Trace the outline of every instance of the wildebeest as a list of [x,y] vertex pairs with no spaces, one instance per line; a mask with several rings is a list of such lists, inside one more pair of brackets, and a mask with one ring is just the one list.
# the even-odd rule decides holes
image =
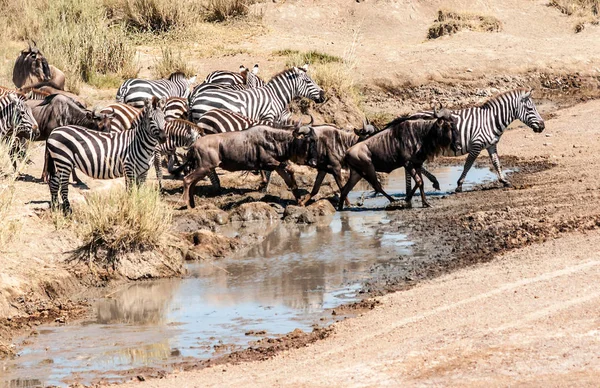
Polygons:
[[298,200],[297,186],[293,173],[285,163],[290,159],[313,167],[316,166],[316,140],[314,130],[306,125],[292,131],[259,125],[242,132],[231,132],[211,135],[199,138],[192,147],[188,159],[193,158],[197,168],[184,178],[184,200],[189,208],[195,207],[193,191],[197,182],[209,174],[210,170],[217,167],[230,171],[247,171],[258,170],[277,171]]
[[315,132],[317,140],[317,162],[315,166],[318,172],[312,191],[301,199],[298,204],[305,205],[310,199],[318,194],[321,185],[327,173],[332,174],[338,187],[341,191],[343,187],[341,170],[347,167],[344,158],[348,149],[367,137],[375,134],[375,128],[366,121],[363,121],[363,129],[354,129],[354,133],[342,130],[332,125],[325,125],[311,126]]
[[365,178],[376,191],[384,195],[390,202],[394,202],[394,198],[387,194],[383,189],[377,177],[376,172],[382,172],[389,173],[400,167],[406,167],[416,182],[416,186],[405,196],[408,203],[418,187],[420,190],[423,207],[430,207],[425,197],[422,179],[420,175],[420,168],[425,161],[432,158],[443,150],[449,147],[455,150],[458,134],[456,120],[447,109],[439,112],[434,111],[434,120],[411,120],[405,117],[401,117],[388,124],[381,132],[351,147],[346,153],[345,160],[350,168],[350,176],[341,193],[338,211],[343,209],[344,201],[348,194],[361,178]]
[[47,93],[47,95],[56,94],[61,94],[67,96],[81,105],[85,108],[87,108],[86,101],[81,97],[73,93],[68,92],[46,84],[47,83],[41,83],[19,89],[28,96],[31,91],[36,95],[41,95],[41,93]]
[[57,89],[63,90],[65,83],[65,76],[63,72],[57,68],[48,64],[47,60],[37,46],[34,41],[32,47],[30,43],[28,49],[22,51],[16,61],[13,70],[13,82],[17,88],[21,88],[31,86],[43,82],[51,83]]

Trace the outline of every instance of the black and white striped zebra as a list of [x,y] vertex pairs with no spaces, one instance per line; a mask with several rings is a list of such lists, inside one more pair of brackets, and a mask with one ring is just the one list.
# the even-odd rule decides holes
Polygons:
[[239,72],[226,71],[222,70],[214,71],[209,74],[204,81],[203,84],[212,84],[235,85],[242,85],[250,83],[250,87],[255,87],[262,86],[261,83],[264,84],[264,81],[257,76],[259,69],[258,64],[255,64],[251,72],[246,66],[240,66]]
[[195,82],[196,76],[187,79],[183,73],[177,72],[170,75],[168,79],[153,80],[135,79],[129,79],[124,82],[117,91],[116,98],[117,102],[125,103],[140,108],[142,108],[146,99],[154,97],[161,98],[176,97],[188,98],[191,90],[191,85]]
[[243,115],[251,119],[274,121],[279,118],[286,109],[291,101],[300,97],[306,97],[320,103],[325,100],[324,92],[307,74],[308,64],[301,68],[294,67],[286,70],[275,76],[264,86],[258,88],[238,91],[234,90],[219,89],[207,90],[191,99],[190,106],[192,121],[197,122],[203,114],[214,109],[226,109]]
[[155,98],[146,101],[139,124],[135,128],[119,133],[109,133],[99,132],[76,126],[65,126],[55,129],[51,134],[47,142],[49,181],[52,205],[55,209],[58,205],[58,195],[59,189],[63,203],[63,211],[70,212],[70,205],[68,199],[68,182],[71,171],[76,167],[92,178],[101,179],[112,179],[125,176],[128,188],[132,183],[140,184],[144,182],[157,145],[166,140],[164,129],[165,125],[164,116],[161,104],[165,102]]
[[[459,151],[451,154],[445,153],[444,156],[459,156],[469,153],[463,171],[457,183],[456,192],[461,192],[463,183],[467,174],[477,157],[483,149],[487,150],[493,165],[498,175],[500,182],[507,186],[511,185],[503,173],[497,151],[497,144],[505,130],[513,121],[519,120],[531,128],[537,133],[543,132],[545,125],[531,97],[531,92],[524,89],[517,89],[497,95],[481,105],[451,112],[458,118],[458,127],[460,135]],[[423,174],[431,180],[436,178],[424,169],[422,169]],[[429,116],[433,112],[420,112],[413,116]],[[411,176],[407,174],[406,180],[408,189],[411,185]]]
[[167,168],[170,174],[174,171],[173,166],[175,161],[176,151],[177,147],[189,147],[195,142],[197,138],[203,134],[202,130],[195,124],[189,121],[180,119],[174,119],[165,123],[165,127],[166,141],[158,145],[155,150],[154,158],[154,162],[159,188],[162,189],[162,171],[161,166],[162,156],[168,156],[168,163]]
[[274,121],[264,120],[255,120],[229,110],[221,109],[215,109],[207,112],[201,116],[197,123],[198,127],[206,134],[214,134],[218,133],[242,131],[256,125],[264,125],[275,126]]
[[24,103],[22,99],[14,93],[8,93],[0,98],[0,140],[8,136],[33,139],[39,136],[39,132],[38,125],[33,115],[30,107]]
[[176,119],[188,120],[189,108],[188,99],[181,97],[170,97],[166,99],[164,108],[163,110],[165,114],[165,120],[168,121]]
[[101,109],[101,114],[113,114],[110,127],[108,132],[115,132],[119,133],[136,126],[138,123],[142,114],[142,109],[137,108],[127,104],[121,103],[112,103]]

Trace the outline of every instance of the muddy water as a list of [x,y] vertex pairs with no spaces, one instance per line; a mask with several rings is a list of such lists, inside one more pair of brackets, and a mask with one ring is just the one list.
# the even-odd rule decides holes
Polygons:
[[[390,222],[389,212],[378,210],[388,202],[380,196],[373,197],[369,187],[363,185],[351,194],[353,203],[363,196],[363,206],[325,218],[315,225],[295,227],[277,225],[263,242],[244,253],[213,263],[202,262],[188,265],[189,277],[185,279],[160,280],[133,284],[95,302],[93,319],[73,325],[39,327],[37,336],[24,338],[17,359],[0,362],[0,386],[21,387],[49,385],[64,385],[68,382],[119,381],[124,378],[120,372],[137,367],[156,367],[168,369],[174,363],[191,358],[207,358],[246,346],[257,337],[283,335],[298,328],[309,332],[316,323],[323,325],[332,321],[331,308],[360,299],[361,284],[370,278],[370,268],[402,255],[418,255],[400,224],[397,233],[382,233],[382,226]],[[441,167],[434,171],[440,182],[443,191],[434,194],[428,186],[429,195],[446,194],[453,189],[461,171],[461,167]],[[388,176],[385,187],[390,194],[401,198],[404,194],[404,172],[400,170]],[[487,169],[472,169],[463,188],[468,189],[474,184],[494,180],[496,176]],[[238,232],[234,227],[221,232],[232,235]]]

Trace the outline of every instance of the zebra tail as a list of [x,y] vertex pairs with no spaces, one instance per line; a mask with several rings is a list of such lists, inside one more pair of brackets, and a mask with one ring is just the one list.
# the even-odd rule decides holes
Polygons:
[[56,174],[56,167],[54,161],[51,157],[48,149],[48,145],[46,143],[45,152],[45,163],[47,175],[46,179],[49,181],[51,176],[55,176]]
[[176,176],[180,174],[186,174],[196,169],[199,164],[199,159],[200,157],[193,146],[188,148],[185,162],[178,167],[172,170],[173,171],[169,170],[169,173]]

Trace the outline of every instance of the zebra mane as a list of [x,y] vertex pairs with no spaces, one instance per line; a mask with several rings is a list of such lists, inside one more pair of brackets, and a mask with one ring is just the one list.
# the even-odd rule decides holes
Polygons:
[[177,79],[186,79],[186,75],[182,72],[181,71],[177,71],[169,75],[169,77],[167,78],[169,81],[173,81]]
[[294,68],[287,68],[277,73],[271,77],[271,80],[275,79],[275,78],[280,76],[284,74],[291,73],[295,73]]
[[473,105],[473,107],[475,107],[485,109],[491,109],[493,106],[492,102],[496,101],[498,99],[503,96],[510,94],[521,95],[528,92],[528,90],[523,88],[519,88],[515,89],[503,92],[489,98],[489,99],[482,103],[477,105]]

